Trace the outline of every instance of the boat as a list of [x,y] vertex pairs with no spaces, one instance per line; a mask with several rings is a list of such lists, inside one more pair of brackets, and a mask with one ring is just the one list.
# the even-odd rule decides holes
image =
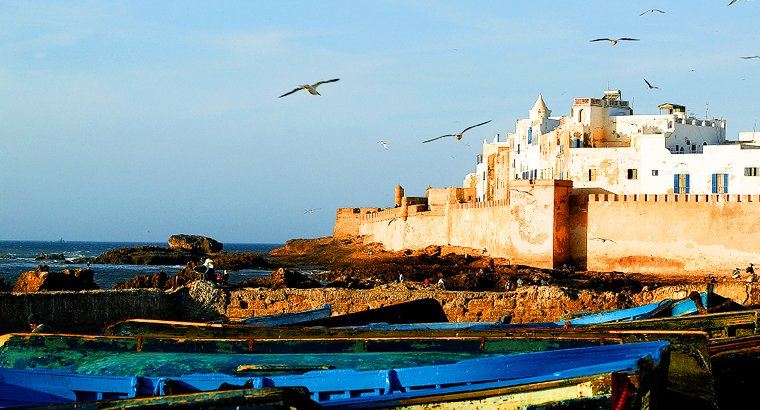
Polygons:
[[[291,323],[287,326],[316,327],[332,327],[361,326],[379,322],[393,324],[430,323],[437,323],[448,322],[448,318],[437,300],[428,298],[411,301],[349,314],[318,318]],[[252,326],[246,324],[230,323],[206,323],[179,321],[172,321],[149,319],[129,319],[108,326],[104,331],[104,335],[160,335],[198,337],[235,337],[244,336],[252,330]]]
[[329,304],[325,304],[318,308],[301,312],[287,313],[248,318],[242,320],[237,323],[249,326],[263,327],[264,326],[287,326],[296,324],[300,324],[330,317],[331,313],[331,307]]
[[308,390],[302,387],[285,387],[279,388],[244,389],[214,391],[206,392],[136,398],[61,404],[44,406],[44,410],[69,410],[73,407],[82,410],[165,409],[170,408],[188,409],[186,408],[201,409],[213,408],[218,409],[296,409],[303,410],[320,409],[319,405],[310,399]]
[[360,371],[349,369],[321,370],[298,374],[251,377],[240,377],[218,374],[196,374],[173,377],[119,376],[91,375],[51,369],[18,369],[0,368],[0,406],[7,407],[70,403],[86,401],[121,399],[231,389],[303,386],[309,390],[312,400],[326,408],[364,408],[420,406],[445,403],[454,406],[473,404],[485,407],[506,403],[516,406],[539,405],[571,401],[584,401],[619,408],[647,408],[660,400],[665,365],[669,362],[669,342],[653,341],[470,359],[451,364]]
[[[259,334],[249,339],[202,339],[136,336],[105,336],[10,334],[0,337],[0,366],[22,368],[48,367],[63,368],[77,372],[112,374],[174,375],[188,373],[263,374],[267,372],[302,371],[332,368],[354,368],[366,370],[389,364],[421,365],[449,363],[453,361],[493,355],[515,354],[628,343],[667,340],[671,348],[667,393],[671,403],[690,403],[689,408],[714,408],[715,398],[709,357],[707,335],[702,331],[612,330],[581,328],[562,329],[443,329],[426,331],[408,330],[389,330],[368,327],[364,328],[259,328]],[[696,386],[692,380],[701,380]]]
[[579,317],[571,319],[558,321],[553,323],[558,326],[581,326],[595,324],[617,322],[641,320],[647,318],[655,317],[673,307],[673,300],[669,299],[663,299],[665,300],[641,306],[626,309],[622,309],[606,312],[583,315]]
[[757,370],[760,366],[760,335],[752,335],[750,336],[728,337],[713,338],[709,343],[709,348],[716,388],[718,402],[721,408],[743,408],[754,399],[754,388],[760,384],[760,374]]

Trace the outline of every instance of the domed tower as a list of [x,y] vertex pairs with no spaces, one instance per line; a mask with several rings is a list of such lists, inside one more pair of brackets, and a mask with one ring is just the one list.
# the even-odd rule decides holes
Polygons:
[[402,203],[402,199],[404,196],[404,190],[402,186],[398,184],[395,188],[394,203],[395,207],[400,207]]

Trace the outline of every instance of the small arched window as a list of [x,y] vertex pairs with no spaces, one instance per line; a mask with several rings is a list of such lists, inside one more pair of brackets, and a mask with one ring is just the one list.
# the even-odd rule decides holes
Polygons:
[[584,121],[584,117],[585,111],[584,109],[579,109],[578,113],[578,117],[577,121],[582,123]]

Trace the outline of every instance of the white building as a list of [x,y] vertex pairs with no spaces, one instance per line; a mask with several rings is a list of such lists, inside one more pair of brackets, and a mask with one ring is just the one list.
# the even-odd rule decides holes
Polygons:
[[[465,177],[465,187],[476,183],[478,201],[498,199],[499,189],[508,185],[508,179],[570,179],[576,187],[621,194],[659,194],[676,193],[709,194],[713,193],[760,194],[760,133],[741,132],[738,141],[727,142],[725,138],[725,120],[713,119],[702,120],[686,115],[686,107],[675,104],[662,104],[658,115],[634,115],[627,101],[622,100],[619,90],[606,90],[603,98],[575,98],[567,116],[554,117],[540,95],[526,119],[517,120],[514,133],[508,133],[505,141],[500,141],[498,135],[492,143],[485,142],[474,173]],[[499,157],[508,166],[499,167]]]

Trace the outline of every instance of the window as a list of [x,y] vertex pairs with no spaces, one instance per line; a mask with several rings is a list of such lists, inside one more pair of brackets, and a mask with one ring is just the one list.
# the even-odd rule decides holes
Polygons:
[[684,147],[680,147],[679,153],[683,154],[684,152]]
[[517,154],[520,154],[520,144],[518,144],[517,147]]
[[637,178],[637,169],[628,169],[627,172],[627,179],[632,180],[636,180]]
[[689,174],[674,174],[674,193],[679,194],[686,194],[690,193],[690,178]]
[[528,128],[527,133],[527,144],[532,144],[532,128]]
[[692,144],[691,146],[691,150],[692,152],[696,152],[696,144]]
[[728,193],[728,174],[722,173],[712,174],[712,193],[717,194],[723,194]]
[[744,176],[758,176],[758,168],[756,167],[745,167],[744,170]]
[[593,168],[592,168],[588,170],[588,181],[595,181],[597,178],[597,169]]
[[655,169],[653,170],[652,171],[652,176],[657,176],[659,175],[659,171]]

